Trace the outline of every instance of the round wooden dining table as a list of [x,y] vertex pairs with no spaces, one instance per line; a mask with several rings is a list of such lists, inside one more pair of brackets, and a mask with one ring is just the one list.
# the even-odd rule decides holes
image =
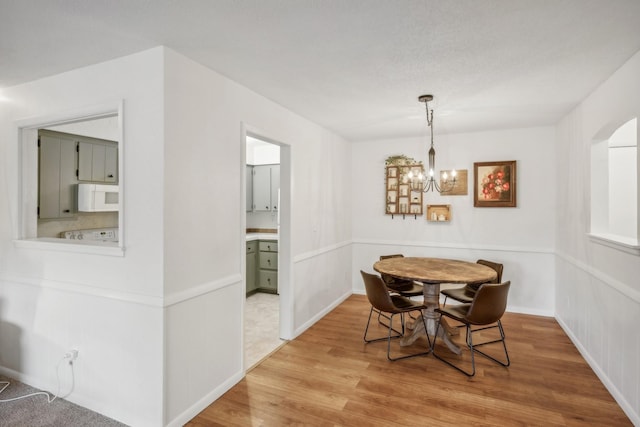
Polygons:
[[[422,311],[426,321],[429,336],[434,336],[439,316],[434,310],[439,307],[440,284],[444,283],[479,284],[495,281],[497,277],[496,271],[484,265],[466,261],[450,259],[418,257],[395,257],[378,261],[373,266],[374,270],[382,274],[386,274],[397,278],[421,282],[423,286],[424,304],[428,309]],[[452,333],[451,328],[443,321],[438,333],[450,350],[457,354],[461,354],[461,349],[449,338]],[[401,345],[410,345],[420,336],[428,332],[424,330],[423,322],[415,322],[412,333],[402,338]]]

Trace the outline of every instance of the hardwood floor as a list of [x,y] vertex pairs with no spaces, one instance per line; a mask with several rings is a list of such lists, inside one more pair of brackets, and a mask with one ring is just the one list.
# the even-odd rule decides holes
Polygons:
[[[624,426],[632,424],[553,318],[507,313],[502,319],[512,366],[504,368],[481,356],[476,357],[477,376],[470,379],[430,355],[390,363],[386,358],[386,342],[364,344],[362,338],[370,306],[365,296],[353,295],[312,327],[251,370],[244,379],[192,420],[186,426],[281,426],[285,425],[342,426],[388,426],[392,425],[429,426],[464,425]],[[464,349],[462,357],[452,355],[452,360],[469,362],[469,353]],[[422,338],[408,349],[415,351],[415,345],[426,345]],[[438,344],[439,354],[449,351]],[[372,331],[384,333],[383,328],[376,326]],[[490,345],[484,350],[494,354]],[[463,340],[463,333],[454,340]],[[396,339],[391,345],[399,346]]]

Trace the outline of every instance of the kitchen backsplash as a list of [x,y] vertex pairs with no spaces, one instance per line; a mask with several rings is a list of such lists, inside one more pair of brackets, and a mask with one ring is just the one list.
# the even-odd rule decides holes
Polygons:
[[93,212],[91,213],[78,213],[76,217],[63,220],[38,220],[38,237],[48,237],[59,238],[61,232],[75,230],[101,228],[118,228],[118,212]]
[[278,224],[278,219],[277,212],[247,212],[246,219],[246,228],[277,228]]

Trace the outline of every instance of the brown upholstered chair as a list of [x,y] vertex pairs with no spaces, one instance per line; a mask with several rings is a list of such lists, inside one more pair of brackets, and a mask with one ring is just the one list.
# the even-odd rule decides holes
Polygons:
[[[423,296],[423,285],[411,280],[399,279],[389,275],[381,273],[381,277],[390,292],[406,297]],[[401,254],[393,254],[391,255],[381,255],[380,260],[391,258],[405,257]],[[378,321],[384,325],[380,317],[388,319],[388,316],[386,316],[382,313],[378,313]],[[415,317],[410,314],[411,319],[415,319]]]
[[[440,322],[444,316],[462,323],[466,326],[466,342],[470,350],[472,370],[468,371],[439,356],[435,350],[440,321],[437,327],[432,350],[435,357],[470,377],[475,375],[475,364],[474,353],[478,353],[505,367],[510,366],[510,361],[506,346],[504,330],[501,323],[501,319],[506,309],[510,281],[498,284],[483,284],[477,291],[471,303],[460,304],[436,309],[435,311],[441,314]],[[473,345],[473,334],[486,329],[492,328],[495,322],[499,329],[500,339],[484,342]],[[506,359],[505,363],[477,349],[477,347],[498,342],[502,343]],[[473,330],[472,326],[482,326]]]
[[[371,304],[371,308],[364,334],[364,339],[365,343],[387,340],[387,358],[392,361],[428,354],[431,350],[431,342],[427,333],[428,347],[426,351],[395,357],[391,357],[391,340],[394,338],[399,338],[403,336],[405,332],[403,314],[413,311],[420,311],[427,308],[423,304],[405,297],[391,294],[383,281],[379,276],[361,271],[368,299]],[[387,314],[389,318],[388,332],[386,336],[371,339],[367,337],[372,315],[375,310]],[[400,313],[401,321],[401,332],[393,328],[393,318]],[[425,330],[427,330],[425,321],[423,316],[419,317],[424,324]]]
[[[381,277],[387,287],[394,292],[405,297],[422,296],[423,294],[423,285],[411,280],[398,279],[386,274],[381,274]],[[405,257],[401,254],[394,254],[392,255],[384,255],[380,256],[380,260],[391,258]]]
[[[446,297],[442,306],[446,305],[447,297],[463,303],[470,303],[481,284],[468,284],[463,287],[442,290],[441,293]],[[487,283],[502,283],[503,264],[493,262],[480,259],[476,263],[487,266],[495,270],[497,274],[497,278],[495,280]]]

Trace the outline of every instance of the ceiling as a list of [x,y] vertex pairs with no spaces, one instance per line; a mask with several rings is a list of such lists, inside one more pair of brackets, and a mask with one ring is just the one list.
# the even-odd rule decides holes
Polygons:
[[521,127],[553,125],[640,49],[640,1],[636,0],[247,0],[0,0],[0,89],[6,87],[163,45],[171,48],[352,141],[426,135],[425,106],[417,101],[419,94],[434,94],[434,131],[452,133]]

